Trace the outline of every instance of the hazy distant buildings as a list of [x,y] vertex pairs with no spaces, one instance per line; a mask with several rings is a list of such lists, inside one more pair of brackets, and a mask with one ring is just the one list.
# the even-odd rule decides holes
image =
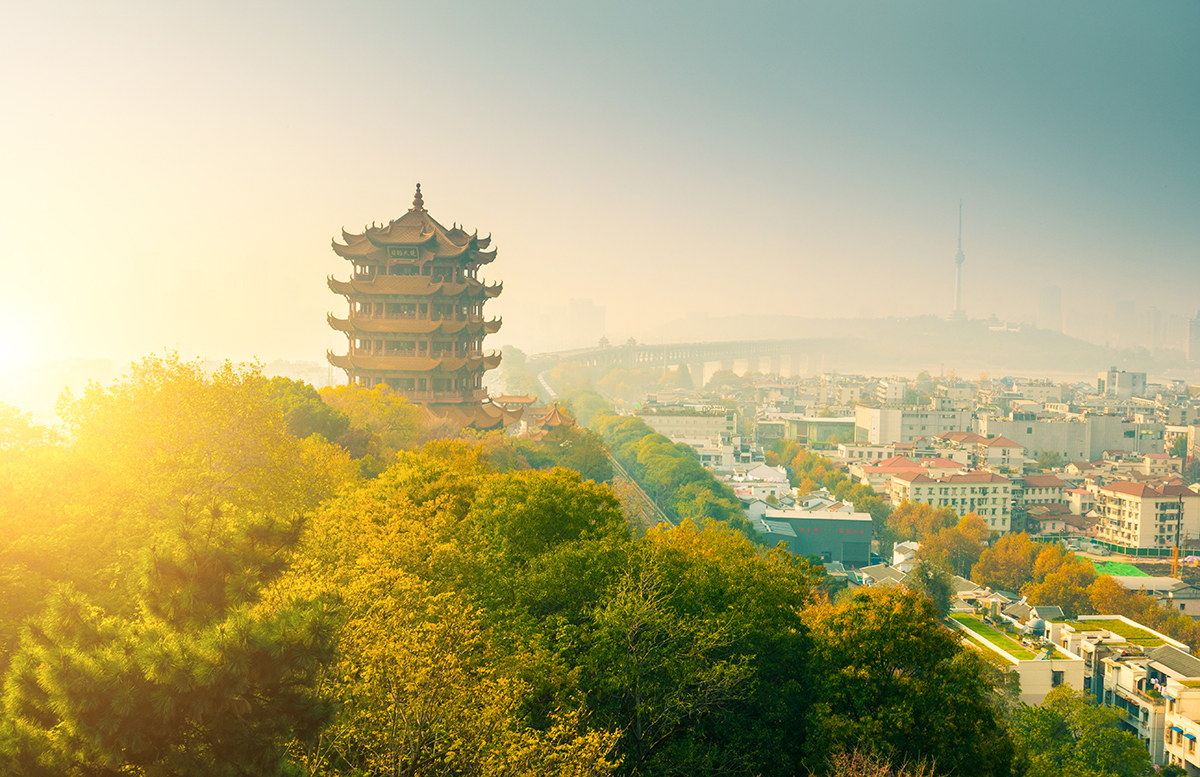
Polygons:
[[600,306],[596,306],[591,299],[570,299],[568,306],[565,333],[573,346],[577,347],[586,345],[595,346],[606,333],[606,309]]
[[1154,422],[1137,422],[1117,416],[1100,415],[1066,418],[1039,418],[1033,413],[1014,413],[1009,417],[994,416],[983,411],[976,422],[978,434],[991,438],[1002,436],[1022,446],[1029,458],[1036,458],[1043,453],[1057,453],[1068,461],[1094,461],[1102,458],[1105,451],[1123,450],[1141,454],[1163,452],[1165,424]]
[[961,321],[966,320],[966,314],[962,307],[961,292],[961,268],[965,258],[962,248],[962,205],[960,200],[959,229],[958,248],[955,257],[955,263],[956,267],[955,274],[954,308],[947,317],[947,321]]
[[1063,329],[1062,291],[1060,287],[1049,287],[1043,289],[1039,295],[1037,319],[1037,324],[1039,328],[1061,333]]
[[860,405],[855,408],[854,428],[855,442],[877,445],[895,443],[910,443],[921,437],[934,437],[950,432],[970,431],[972,416],[971,411],[935,410],[928,406],[892,407],[873,408]]
[[1145,396],[1147,387],[1147,373],[1119,371],[1113,366],[1108,372],[1098,373],[1097,382],[1097,388],[1101,395],[1107,398],[1126,399]]
[[1200,311],[1197,311],[1196,316],[1188,321],[1187,336],[1187,354],[1188,360],[1193,362],[1200,361]]

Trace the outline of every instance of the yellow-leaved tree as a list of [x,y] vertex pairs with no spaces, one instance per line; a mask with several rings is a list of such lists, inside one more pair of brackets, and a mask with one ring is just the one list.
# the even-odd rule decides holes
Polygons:
[[[417,453],[402,453],[396,464],[374,480],[329,502],[314,517],[301,558],[273,599],[337,597],[342,614],[337,658],[321,684],[338,706],[334,720],[315,743],[296,743],[293,758],[309,774],[439,775],[444,774],[514,775],[565,774],[589,777],[610,774],[616,733],[589,728],[581,705],[557,707],[546,725],[530,726],[521,707],[532,690],[516,669],[531,664],[544,665],[544,658],[530,659],[522,647],[496,645],[476,603],[454,581],[475,564],[464,559],[462,544],[478,492],[504,478],[490,471],[485,449],[462,442],[438,442]],[[555,476],[550,473],[523,473],[531,483]]]
[[127,589],[140,552],[150,547],[167,520],[187,504],[196,509],[217,506],[228,513],[301,517],[356,477],[356,469],[344,451],[318,438],[301,440],[292,435],[257,366],[236,366],[227,362],[210,372],[202,363],[169,355],[144,358],[125,376],[107,387],[92,383],[79,398],[65,393],[57,406],[64,423],[63,434],[29,433],[0,459],[0,603],[0,670],[16,637],[20,622],[35,613],[45,595],[58,583],[69,583],[112,612],[128,613],[134,605]]

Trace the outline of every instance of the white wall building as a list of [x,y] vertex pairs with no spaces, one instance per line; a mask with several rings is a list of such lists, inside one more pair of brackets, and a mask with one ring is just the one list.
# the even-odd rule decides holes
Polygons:
[[1116,481],[1096,488],[1097,533],[1096,539],[1118,549],[1155,549],[1162,552],[1186,538],[1200,537],[1200,495],[1181,485],[1167,484],[1159,488],[1129,481]]
[[972,423],[972,415],[969,411],[935,410],[928,407],[892,407],[872,408],[859,405],[855,410],[855,442],[872,444],[911,443],[922,437],[935,437],[948,432],[969,431]]

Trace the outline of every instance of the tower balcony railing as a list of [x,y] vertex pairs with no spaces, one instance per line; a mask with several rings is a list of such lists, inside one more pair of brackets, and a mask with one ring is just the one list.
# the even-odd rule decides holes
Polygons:
[[439,350],[397,349],[385,349],[376,351],[366,348],[354,348],[352,354],[358,356],[372,356],[406,358],[478,358],[484,356],[484,350],[480,348],[448,349]]
[[400,393],[410,400],[432,402],[442,401],[446,402],[461,401],[480,401],[487,398],[489,391],[485,388],[478,389],[465,389],[445,391],[418,391],[399,389]]
[[350,320],[382,319],[403,320],[455,321],[465,321],[471,323],[482,323],[486,320],[482,314],[434,313],[421,314],[404,312],[398,313],[386,313],[381,311],[372,313],[353,312],[349,315]]

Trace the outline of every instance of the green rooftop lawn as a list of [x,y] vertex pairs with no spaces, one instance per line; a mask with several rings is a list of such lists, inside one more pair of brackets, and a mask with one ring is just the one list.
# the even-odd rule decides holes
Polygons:
[[1037,654],[1029,650],[1003,633],[986,624],[974,616],[962,614],[955,614],[950,617],[968,628],[994,645],[1018,660],[1030,660],[1035,658]]
[[1122,621],[1114,619],[1099,619],[1095,620],[1074,620],[1064,621],[1080,631],[1095,630],[1106,630],[1124,638],[1131,643],[1148,647],[1155,647],[1165,644],[1164,640],[1142,629],[1130,625]]
[[1136,566],[1128,563],[1118,562],[1093,562],[1094,569],[1098,575],[1123,576],[1139,576],[1148,577],[1149,575]]

